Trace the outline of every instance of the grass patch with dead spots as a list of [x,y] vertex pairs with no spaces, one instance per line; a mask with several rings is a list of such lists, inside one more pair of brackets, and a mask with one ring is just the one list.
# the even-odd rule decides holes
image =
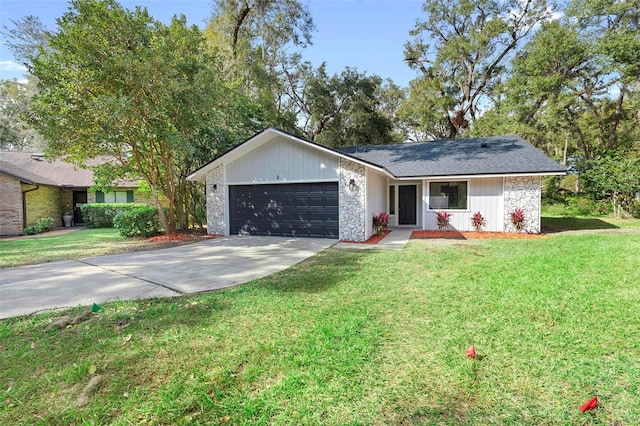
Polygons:
[[[640,424],[640,289],[640,240],[636,233],[615,235],[558,235],[548,239],[520,240],[481,240],[446,245],[414,240],[402,251],[350,251],[331,249],[278,274],[231,289],[189,297],[108,303],[85,321],[60,330],[43,330],[62,313],[73,317],[83,309],[0,321],[0,424],[115,424],[448,424],[584,424]],[[596,394],[601,401],[594,411],[582,414],[578,407]],[[465,356],[465,348],[474,343],[480,359],[472,360]],[[97,386],[89,386],[98,374]]]

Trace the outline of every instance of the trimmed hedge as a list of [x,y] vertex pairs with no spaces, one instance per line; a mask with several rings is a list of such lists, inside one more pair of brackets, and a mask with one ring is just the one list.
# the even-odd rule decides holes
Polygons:
[[114,227],[119,230],[120,234],[127,237],[134,237],[136,236],[149,237],[163,233],[163,228],[158,217],[158,212],[157,208],[145,205],[145,206],[130,210],[124,211],[116,215],[114,219]]
[[50,231],[53,229],[54,219],[51,217],[47,217],[43,218],[40,218],[36,220],[35,224],[27,227],[23,229],[23,235],[32,235]]
[[147,206],[146,204],[138,203],[90,203],[81,206],[85,227],[90,228],[114,228],[114,217],[119,213],[136,209]]

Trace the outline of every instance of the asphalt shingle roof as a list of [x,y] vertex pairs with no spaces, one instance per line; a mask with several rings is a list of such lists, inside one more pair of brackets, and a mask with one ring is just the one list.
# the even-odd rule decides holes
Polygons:
[[[49,161],[42,157],[36,154],[25,152],[16,152],[2,151],[0,154],[0,172],[14,177],[26,183],[52,186],[86,188],[93,186],[93,172],[88,169],[82,169],[61,160]],[[127,182],[123,181],[118,183],[118,187],[129,188],[134,188],[138,186],[135,182]]]
[[462,139],[369,146],[336,148],[336,150],[369,163],[383,167],[397,178],[476,175],[489,175],[543,173],[560,173],[565,172],[564,168],[525,140],[517,136],[494,136],[496,137]]

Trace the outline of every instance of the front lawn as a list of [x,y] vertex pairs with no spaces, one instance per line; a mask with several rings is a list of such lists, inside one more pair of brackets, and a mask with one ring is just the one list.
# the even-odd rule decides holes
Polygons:
[[0,239],[0,268],[45,263],[56,261],[75,259],[143,250],[148,250],[166,247],[170,245],[181,244],[185,242],[170,242],[152,243],[145,239],[122,237],[116,229],[81,229],[70,233],[55,235],[42,234],[36,238]]
[[[411,241],[404,251],[349,251],[330,249],[282,273],[228,290],[182,298],[110,303],[84,321],[60,330],[44,330],[59,313],[0,321],[0,424],[316,424],[320,425],[423,424],[462,425],[509,424],[640,425],[640,236],[636,233],[605,234],[564,235],[528,240],[475,240],[471,242]],[[579,407],[596,394],[601,402],[592,412],[581,413]],[[472,361],[464,351],[473,343],[479,356]]]

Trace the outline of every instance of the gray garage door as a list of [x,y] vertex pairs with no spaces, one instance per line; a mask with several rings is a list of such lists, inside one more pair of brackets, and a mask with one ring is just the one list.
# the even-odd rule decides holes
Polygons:
[[230,186],[229,190],[230,234],[235,235],[242,232],[252,235],[338,238],[338,185],[335,181],[324,183],[306,183],[263,185],[242,185]]

